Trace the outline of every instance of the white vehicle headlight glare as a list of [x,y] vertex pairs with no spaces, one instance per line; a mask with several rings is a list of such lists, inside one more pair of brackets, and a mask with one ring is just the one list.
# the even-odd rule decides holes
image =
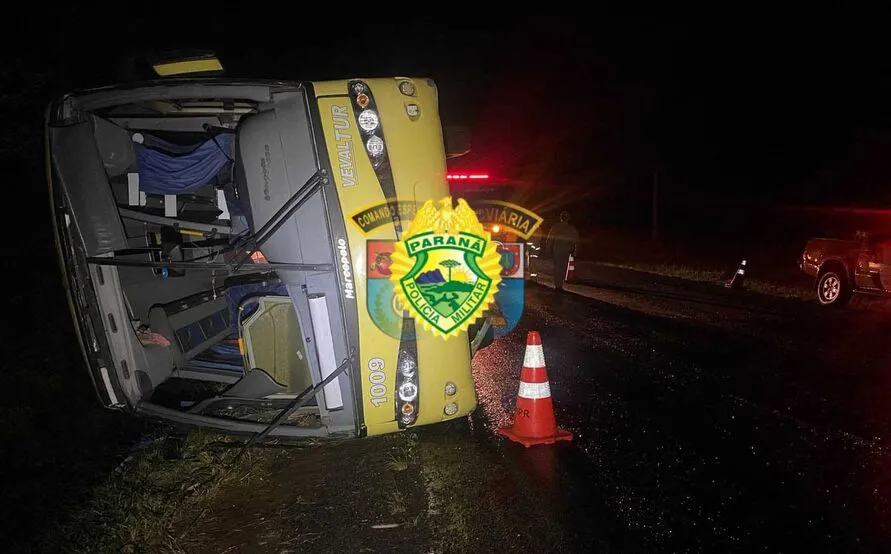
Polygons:
[[358,117],[358,124],[365,132],[373,132],[379,125],[379,116],[372,110],[363,110]]
[[366,143],[366,147],[369,154],[376,157],[382,155],[384,151],[384,143],[381,138],[376,136],[371,136]]
[[416,384],[411,382],[404,382],[399,386],[398,393],[401,401],[410,402],[416,399],[418,394],[418,388]]

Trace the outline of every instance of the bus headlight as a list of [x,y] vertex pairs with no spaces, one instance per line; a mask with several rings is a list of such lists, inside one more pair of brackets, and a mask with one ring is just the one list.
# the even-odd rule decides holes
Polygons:
[[401,427],[411,425],[415,423],[418,417],[419,387],[413,382],[404,381],[399,383],[396,389],[397,393],[397,399],[395,403],[396,415]]
[[444,414],[447,416],[454,416],[458,411],[458,407],[456,403],[452,402],[453,403],[446,404],[444,408]]
[[[382,182],[392,182],[392,177],[385,145],[385,137],[383,133],[383,119],[375,101],[373,94],[368,84],[362,81],[349,81],[348,91],[352,100],[354,115],[366,148],[366,153],[378,179]],[[387,196],[395,196],[395,191],[384,191]]]
[[[358,120],[359,126],[366,132],[370,133],[376,129],[379,125],[379,117],[373,110],[367,109],[359,113]],[[367,104],[367,96],[366,98],[366,106]]]
[[399,387],[398,392],[400,400],[407,402],[411,402],[417,398],[418,392],[418,388],[416,384],[410,381],[407,381],[402,383]]
[[402,366],[398,368],[401,375],[406,378],[410,378],[414,375],[416,371],[416,367],[412,364],[407,363]]
[[374,157],[377,157],[382,155],[384,151],[384,141],[380,137],[376,136],[371,136],[366,143],[366,147],[369,154]]
[[446,383],[444,391],[447,396],[454,396],[457,392],[457,385],[451,382],[447,382],[449,383]]

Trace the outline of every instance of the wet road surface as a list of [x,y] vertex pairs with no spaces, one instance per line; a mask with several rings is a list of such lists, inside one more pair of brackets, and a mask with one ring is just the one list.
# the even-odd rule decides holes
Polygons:
[[[891,551],[891,458],[888,441],[891,423],[891,316],[885,306],[863,305],[830,312],[806,302],[778,299],[636,272],[605,267],[583,285],[561,294],[536,283],[528,283],[525,314],[517,330],[476,355],[474,366],[480,401],[473,423],[562,508],[565,525],[573,528],[577,547],[609,545],[610,549],[630,551]],[[558,423],[577,436],[571,445],[527,449],[494,435],[494,428],[511,422],[527,329],[540,331]]]

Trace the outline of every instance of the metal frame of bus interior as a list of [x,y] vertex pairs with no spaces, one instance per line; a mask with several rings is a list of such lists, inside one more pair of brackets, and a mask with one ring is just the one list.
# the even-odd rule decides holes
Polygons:
[[[106,330],[107,351],[126,354],[112,357],[121,360],[116,365],[105,359],[99,373],[108,393],[103,400],[108,404],[120,405],[117,395],[127,396],[121,385],[111,387],[108,365],[126,380],[129,376],[128,366],[137,370],[141,365],[135,356],[134,337],[123,338],[114,325],[116,313],[118,320],[126,320],[126,302],[117,270],[128,267],[180,269],[206,271],[221,271],[232,274],[272,271],[290,274],[330,274],[333,270],[333,245],[329,263],[246,263],[251,253],[265,244],[299,210],[312,202],[317,207],[323,205],[326,212],[340,209],[329,204],[333,195],[324,195],[323,189],[327,181],[326,157],[317,155],[310,104],[302,98],[303,87],[266,88],[270,109],[275,109],[276,95],[286,95],[285,102],[299,102],[304,106],[309,142],[305,146],[311,149],[315,163],[315,171],[262,226],[247,237],[236,240],[217,254],[234,253],[234,258],[221,262],[135,260],[115,256],[116,251],[126,255],[127,248],[103,248],[95,242],[91,245],[83,236],[85,224],[75,216],[83,214],[85,206],[72,207],[71,200],[86,189],[84,182],[95,182],[96,172],[90,173],[91,168],[78,167],[79,160],[64,160],[65,155],[55,151],[51,153],[55,183],[54,207],[64,207],[64,218],[56,218],[57,231],[67,236],[67,245],[81,244],[67,251],[66,256],[83,252],[89,265],[87,278],[95,296],[96,306],[109,317],[87,322],[92,329],[91,340],[96,344],[95,328],[97,324]],[[280,401],[281,409],[270,425],[205,416],[164,407],[142,399],[136,407],[137,412],[178,422],[212,427],[231,432],[255,433],[255,440],[269,434],[295,436],[328,434],[332,429],[277,427],[291,414],[305,405],[353,365],[354,351],[351,347],[337,368],[329,368],[326,376],[319,374],[317,364],[313,380],[316,384]],[[197,223],[121,209],[118,213],[125,218],[145,226],[167,225],[175,229],[194,229],[206,236],[218,236],[226,231],[224,226],[214,224],[204,227]],[[48,126],[51,144],[71,144],[72,139],[83,138],[83,128],[72,134],[71,130],[90,122],[75,119],[63,122],[56,120]],[[103,90],[84,104],[113,104],[115,95]],[[71,241],[69,215],[73,216],[80,241]],[[361,420],[355,409],[349,410],[352,430],[358,433],[357,422]],[[120,92],[129,102],[138,101],[138,89]],[[187,99],[199,85],[188,83],[179,95]],[[143,89],[144,100],[155,98],[159,92],[153,88]],[[342,418],[334,427],[334,432],[350,432]],[[209,89],[222,88],[231,93],[238,90],[239,86],[209,85]],[[176,89],[166,88],[162,91],[167,99],[176,97]],[[328,293],[331,300],[339,303],[339,289]],[[310,341],[315,333],[307,326],[302,330]],[[94,191],[84,195],[81,201],[97,197]],[[54,109],[66,108],[71,115],[73,105],[61,106],[57,104]],[[331,244],[331,229],[326,226],[327,244]],[[252,86],[248,92],[258,97],[258,86]],[[109,206],[106,201],[95,204],[100,208]],[[354,395],[347,404],[356,404],[358,399]],[[339,287],[339,280],[325,279]],[[307,295],[305,280],[300,290]],[[74,177],[66,173],[74,167]],[[62,103],[73,101],[68,96]],[[83,147],[74,153],[83,153]]]

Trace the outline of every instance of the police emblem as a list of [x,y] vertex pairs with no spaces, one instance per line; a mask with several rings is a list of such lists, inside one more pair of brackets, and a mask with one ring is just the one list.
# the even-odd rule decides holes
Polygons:
[[498,247],[502,269],[501,274],[502,280],[494,303],[490,309],[490,316],[496,337],[504,336],[514,329],[522,316],[524,305],[525,264],[523,243],[500,243]]
[[394,294],[394,286],[390,279],[392,273],[390,267],[392,263],[391,256],[394,249],[394,240],[367,240],[366,265],[366,304],[369,315],[378,328],[389,336],[396,339],[402,338],[403,328],[402,322],[403,316],[403,311],[399,302]]
[[418,209],[403,239],[395,243],[391,257],[390,276],[396,295],[404,308],[429,331],[446,339],[464,330],[481,316],[493,301],[501,279],[501,256],[490,236],[479,222],[475,213],[462,198],[454,208],[451,196],[438,200],[439,208],[430,199]]

